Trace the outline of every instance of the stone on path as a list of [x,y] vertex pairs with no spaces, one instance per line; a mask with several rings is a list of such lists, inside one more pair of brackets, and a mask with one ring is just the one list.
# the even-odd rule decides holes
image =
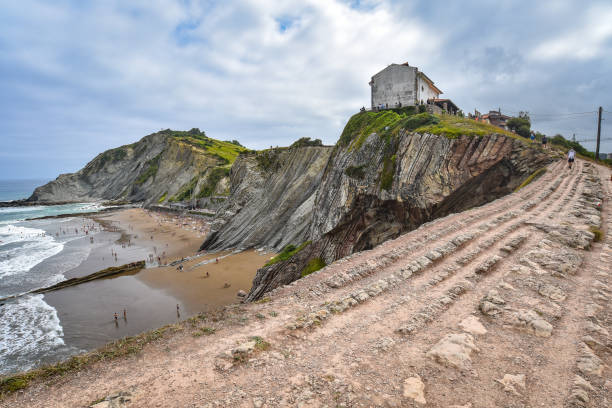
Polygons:
[[425,386],[420,377],[417,375],[414,377],[409,377],[404,381],[403,392],[404,397],[410,398],[420,404],[426,404],[424,393]]
[[518,396],[522,396],[517,390],[517,388],[524,390],[525,388],[525,375],[523,374],[511,375],[513,374],[505,374],[502,379],[496,379],[496,381],[504,386],[504,391],[511,392]]
[[459,323],[459,327],[463,330],[474,335],[483,335],[487,333],[486,329],[479,320],[476,316],[469,316],[463,320]]
[[440,364],[462,369],[469,369],[471,362],[470,356],[473,351],[479,352],[478,348],[474,345],[474,339],[472,334],[463,333],[459,334],[450,334],[446,336],[433,346],[427,354],[428,357],[432,358]]

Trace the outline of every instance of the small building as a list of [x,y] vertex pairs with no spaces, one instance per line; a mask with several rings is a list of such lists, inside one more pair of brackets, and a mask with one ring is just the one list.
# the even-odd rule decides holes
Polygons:
[[373,76],[369,84],[371,87],[371,103],[372,109],[379,109],[394,108],[404,106],[412,106],[420,104],[425,104],[427,100],[438,99],[442,91],[435,86],[433,81],[416,67],[412,67],[407,63],[402,64],[392,64],[387,67]]
[[612,160],[612,153],[608,153],[607,155],[607,159]]
[[512,116],[503,115],[500,109],[497,111],[491,110],[488,114],[480,115],[480,113],[476,111],[475,112],[474,120],[485,122],[501,128],[507,130],[508,130],[506,123]]

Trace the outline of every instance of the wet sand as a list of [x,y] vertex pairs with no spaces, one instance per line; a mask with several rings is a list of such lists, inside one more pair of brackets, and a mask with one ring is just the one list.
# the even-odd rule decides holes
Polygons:
[[[182,262],[183,270],[178,272],[177,266],[157,266],[158,260],[165,264],[195,255],[205,237],[208,227],[206,220],[147,211],[142,209],[127,209],[100,215],[92,215],[92,219],[104,225],[107,230],[96,234],[93,238],[97,244],[85,261],[65,274],[66,278],[84,275],[106,268],[140,260],[153,260],[146,268],[135,274],[126,274],[90,282],[44,294],[45,301],[56,309],[64,332],[64,340],[67,345],[79,350],[89,350],[113,340],[156,328],[216,307],[240,301],[236,295],[239,290],[249,291],[256,272],[273,254],[265,254],[253,250],[237,253],[200,254],[194,259]],[[127,319],[123,318],[123,309],[127,310]],[[111,250],[117,254],[117,261],[111,254]],[[90,245],[84,239],[81,245]],[[113,317],[114,313],[118,314],[117,322]]]

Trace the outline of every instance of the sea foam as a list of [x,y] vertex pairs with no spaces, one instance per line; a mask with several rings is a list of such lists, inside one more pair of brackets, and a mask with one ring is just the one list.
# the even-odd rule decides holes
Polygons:
[[10,225],[0,226],[0,278],[17,274],[22,274],[27,272],[36,265],[46,259],[59,253],[63,249],[64,244],[55,240],[52,236],[48,235],[41,229]]
[[39,364],[40,361],[63,354],[68,351],[63,339],[63,330],[56,310],[45,302],[42,295],[26,295],[0,306],[0,374],[4,374],[29,369]]

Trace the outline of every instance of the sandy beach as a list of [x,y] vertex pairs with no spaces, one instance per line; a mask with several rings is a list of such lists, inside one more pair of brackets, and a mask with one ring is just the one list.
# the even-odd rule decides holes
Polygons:
[[[241,301],[236,295],[239,290],[248,292],[256,272],[272,255],[252,250],[239,253],[196,253],[210,228],[205,218],[155,212],[139,208],[130,208],[58,220],[51,219],[38,221],[45,224],[49,234],[61,236],[72,235],[64,250],[36,266],[36,270],[59,268],[63,265],[75,265],[62,274],[66,279],[84,276],[108,268],[142,260],[147,260],[147,267],[135,273],[125,273],[46,293],[41,300],[55,309],[64,344],[57,352],[50,352],[38,357],[41,363],[51,363],[72,354],[97,348],[110,341],[133,335],[181,320],[217,307]],[[178,263],[184,267],[179,271]]]

